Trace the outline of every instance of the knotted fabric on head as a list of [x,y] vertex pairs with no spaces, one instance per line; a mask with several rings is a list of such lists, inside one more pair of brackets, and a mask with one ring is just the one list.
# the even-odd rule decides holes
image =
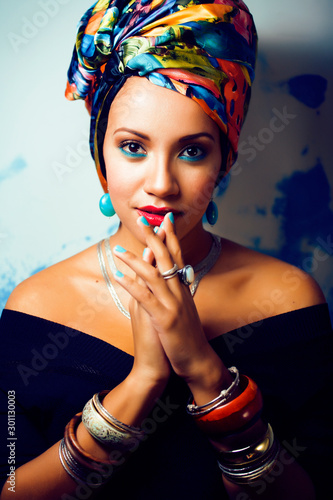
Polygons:
[[155,84],[178,92],[196,101],[209,116],[216,122],[227,139],[223,174],[229,170],[236,159],[239,135],[247,111],[254,74],[257,40],[257,36],[252,17],[243,1],[239,0],[134,0],[99,0],[84,15],[79,22],[76,42],[68,74],[68,81],[65,95],[69,100],[84,99],[91,115],[90,146],[100,180],[105,191],[107,190],[106,175],[103,154],[103,144],[109,109],[113,99],[129,76],[144,76]]

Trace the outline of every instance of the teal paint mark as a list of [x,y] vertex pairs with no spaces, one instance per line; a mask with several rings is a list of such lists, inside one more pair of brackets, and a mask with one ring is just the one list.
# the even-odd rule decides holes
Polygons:
[[13,177],[23,171],[28,165],[25,159],[21,157],[17,157],[17,158],[13,160],[11,164],[5,168],[0,172],[0,182],[1,182],[8,179],[9,178]]
[[261,207],[257,206],[255,207],[256,211],[256,215],[257,214],[264,217],[267,216],[267,211],[266,207]]
[[269,94],[277,91],[281,91],[289,94],[308,107],[314,109],[318,108],[322,105],[326,98],[326,92],[328,84],[327,79],[320,75],[312,74],[301,74],[284,81],[276,82],[271,82],[264,79],[260,81],[260,87],[263,92]]
[[256,237],[251,238],[252,244],[253,242],[253,246],[252,248],[256,250],[259,250],[260,249],[261,241],[262,240],[260,236],[256,236]]
[[318,238],[325,242],[332,233],[333,223],[333,212],[330,208],[330,186],[325,171],[319,159],[317,164],[307,172],[295,172],[278,183],[276,187],[280,192],[282,196],[275,199],[272,209],[272,214],[281,219],[280,230],[282,244],[277,254],[279,258],[308,271],[304,264],[309,262],[313,255],[311,248],[307,253],[302,250],[304,241],[308,247],[318,247]]
[[[279,222],[280,237],[279,246],[273,249],[264,247],[258,235],[251,239],[252,248],[290,263],[311,274],[333,256],[333,212],[330,206],[331,198],[329,182],[322,164],[318,158],[316,165],[306,172],[297,171],[277,183],[276,188],[281,194],[273,201],[272,212]],[[332,319],[333,321],[333,270],[331,266],[332,270],[327,272],[320,282],[326,297]],[[315,252],[319,248],[322,255],[327,254],[327,259],[317,260]]]
[[4,308],[10,295],[14,289],[17,284],[15,281],[13,275],[14,277],[15,272],[13,272],[11,277],[10,273],[1,276],[1,278],[5,278],[5,282],[1,284],[0,291],[0,311]]
[[7,301],[7,300],[9,296],[13,290],[15,288],[16,284],[12,279],[9,279],[6,284],[5,286],[1,287],[0,292],[0,301],[3,302]]
[[116,217],[113,217],[117,220],[107,229],[107,235],[110,236],[114,234],[118,228],[119,226],[119,219],[118,221]]
[[44,266],[40,266],[35,269],[32,272],[31,270],[30,276],[31,276],[38,273],[39,272],[45,269],[46,269],[46,265],[42,265]]
[[229,185],[231,180],[231,176],[229,172],[228,174],[223,177],[220,182],[218,186],[217,196],[219,197],[223,196]]
[[260,51],[257,56],[257,65],[260,66],[261,72],[263,73],[267,73],[270,69],[270,65],[266,56],[262,51]]
[[318,108],[325,100],[325,95],[327,88],[327,80],[320,75],[310,74],[303,74],[291,78],[285,82],[281,82],[280,86],[287,89],[288,93],[307,106],[314,109]]

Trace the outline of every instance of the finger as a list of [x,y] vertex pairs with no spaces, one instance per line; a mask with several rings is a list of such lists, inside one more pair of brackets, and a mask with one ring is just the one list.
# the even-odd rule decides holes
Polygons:
[[[154,260],[154,256],[152,251],[147,247],[146,247],[143,252],[142,256],[142,260],[147,263],[151,265],[153,265]],[[136,281],[142,285],[146,285],[143,279],[137,274],[136,275]]]
[[[170,297],[170,291],[162,277],[158,269],[142,259],[138,257],[130,251],[128,251],[118,245],[113,250],[115,255],[129,267],[134,271],[137,277],[136,282],[143,288],[149,289],[150,293],[154,294],[156,298],[164,303],[168,298],[168,294]],[[159,243],[163,246],[165,245],[161,242]],[[155,254],[153,252],[154,257],[155,259]]]
[[[147,246],[143,251],[142,258],[144,261],[152,265],[154,265],[155,258],[153,253]],[[155,234],[163,241],[165,237],[165,232],[161,230],[162,231],[158,231],[160,227],[156,226],[154,230]],[[143,284],[143,280],[137,274],[136,279],[136,280],[142,284]]]
[[[180,273],[185,265],[179,240],[177,236],[175,227],[173,214],[171,212],[168,214],[166,214],[163,225],[166,234],[165,241],[166,246],[171,256],[173,261],[177,264],[179,270],[177,276],[179,281],[180,289],[181,287],[180,293],[182,297],[184,292],[186,293],[190,293],[189,284],[183,282],[183,275],[181,278]],[[186,273],[186,279],[193,280],[194,278],[194,271],[187,268]]]
[[153,229],[149,225],[144,217],[139,217],[137,222],[141,229],[146,240],[147,245],[153,253],[159,270],[161,274],[171,269],[175,265],[163,241],[165,237],[165,233],[164,229],[159,228],[158,233],[155,233]]
[[138,281],[124,274],[119,271],[117,271],[114,276],[114,279],[134,298],[150,316],[157,314],[161,306],[158,300],[150,290],[145,285],[141,285]]
[[[142,257],[145,262],[147,262],[152,265],[154,264],[154,259],[155,261],[154,255],[152,251],[149,247],[146,247],[143,252],[143,256]],[[165,237],[165,231],[163,230],[158,226],[157,225],[154,229],[154,233],[162,240],[160,241],[164,241]]]
[[180,270],[183,266],[184,268],[184,263],[182,255],[181,247],[175,230],[174,218],[172,212],[169,212],[165,217],[163,223],[163,228],[165,232],[165,244],[169,252],[174,263],[176,263]]
[[[172,256],[166,244],[159,240],[153,230],[148,225],[143,216],[138,219],[138,223],[141,227],[148,246],[154,254],[157,266],[162,276],[173,269],[175,264],[179,268],[183,267],[183,260],[181,255],[181,251],[179,243],[174,231],[173,216],[171,212],[165,216],[162,229],[166,239],[169,232],[169,237],[170,245],[174,247],[173,250],[174,256]],[[177,273],[174,273],[172,277],[164,277],[170,290],[179,297],[180,287],[181,285]],[[178,252],[176,260],[174,258]]]
[[145,247],[145,248],[142,255],[142,259],[146,262],[152,265],[153,265],[154,259],[154,255],[153,253],[149,247]]

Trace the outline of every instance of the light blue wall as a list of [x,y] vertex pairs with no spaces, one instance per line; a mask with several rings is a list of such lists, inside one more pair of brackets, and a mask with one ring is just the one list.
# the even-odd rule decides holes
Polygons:
[[[257,72],[250,111],[241,137],[239,159],[230,177],[230,185],[219,199],[220,219],[217,231],[243,244],[277,256],[313,274],[322,287],[333,311],[333,209],[332,198],[333,172],[331,156],[332,140],[332,66],[333,37],[330,24],[333,14],[333,3],[329,0],[248,0],[247,4],[254,14],[260,38]],[[88,136],[89,118],[82,102],[68,103],[63,96],[67,70],[75,37],[76,24],[85,9],[91,5],[90,0],[19,0],[2,6],[1,25],[2,69],[1,98],[0,223],[1,268],[0,273],[0,309],[15,285],[35,272],[96,242],[115,228],[98,211],[98,201],[102,192],[88,150]],[[288,278],[291,286],[297,286],[297,275]]]

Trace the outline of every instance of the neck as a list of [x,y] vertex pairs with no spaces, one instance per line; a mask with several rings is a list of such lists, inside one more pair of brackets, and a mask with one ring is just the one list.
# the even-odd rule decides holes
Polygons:
[[180,241],[184,263],[185,265],[188,264],[192,265],[193,267],[204,259],[207,255],[211,248],[212,244],[212,238],[209,232],[204,229],[201,222],[200,222]]

